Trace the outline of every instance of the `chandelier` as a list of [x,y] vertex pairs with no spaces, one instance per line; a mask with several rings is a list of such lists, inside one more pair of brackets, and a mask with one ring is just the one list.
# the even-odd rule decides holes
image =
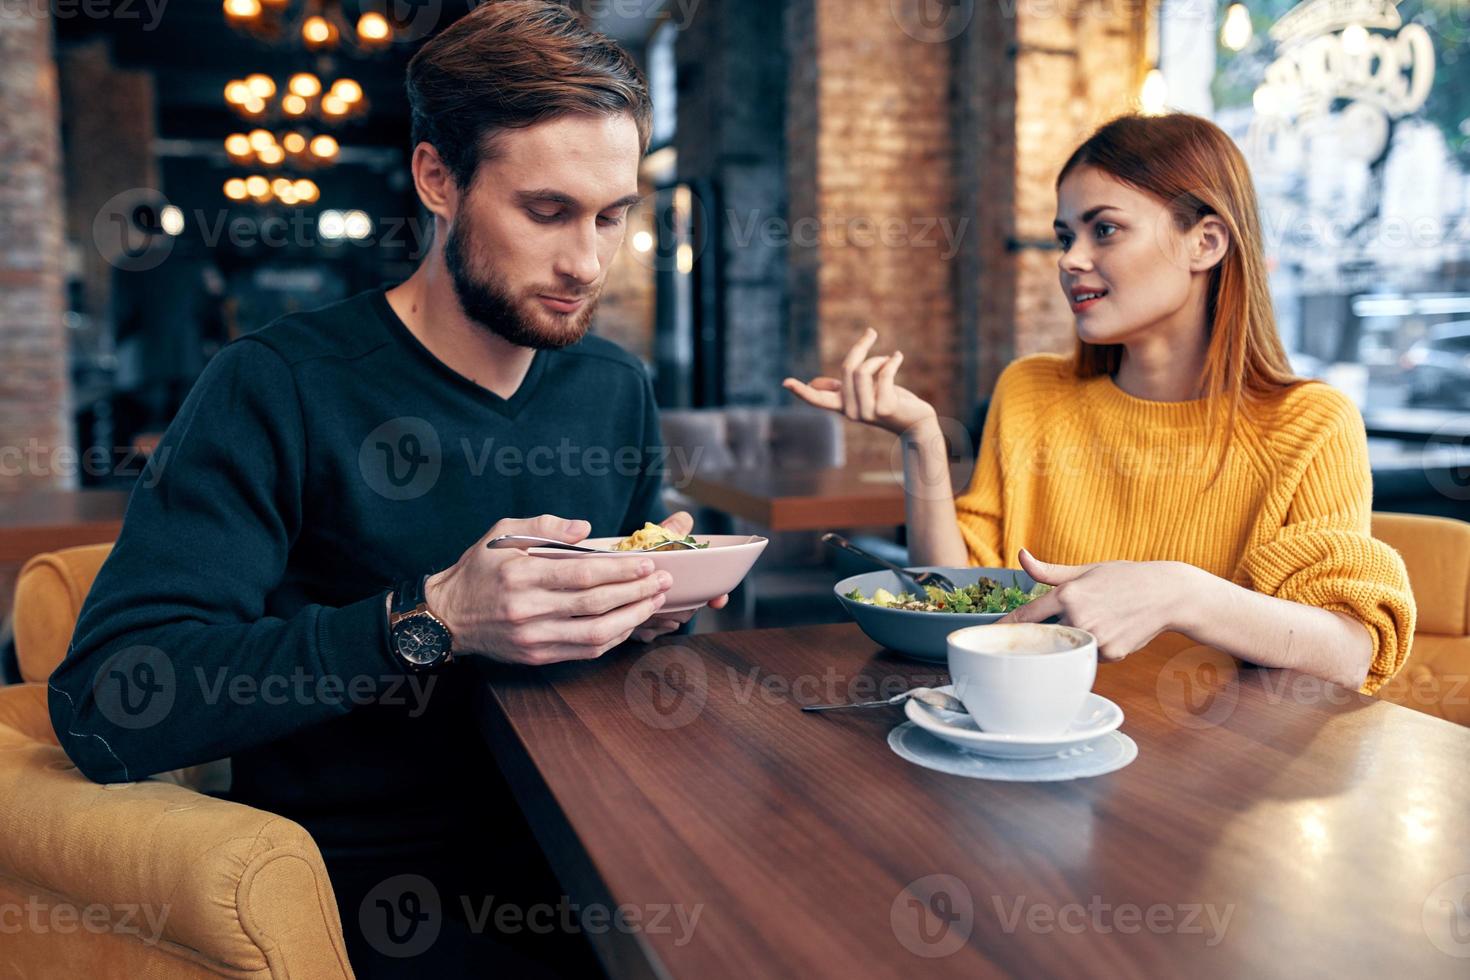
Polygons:
[[372,10],[361,11],[354,20],[344,11],[343,0],[223,0],[223,11],[228,24],[239,32],[271,45],[299,44],[310,51],[332,52],[348,48],[363,53],[374,53],[388,47],[394,39],[394,27],[383,13]]
[[239,116],[252,122],[299,121],[314,119],[331,125],[349,120],[367,113],[367,105],[361,84],[351,78],[339,77],[327,87],[315,73],[297,72],[282,86],[265,74],[258,73],[228,82],[224,89],[224,98]]

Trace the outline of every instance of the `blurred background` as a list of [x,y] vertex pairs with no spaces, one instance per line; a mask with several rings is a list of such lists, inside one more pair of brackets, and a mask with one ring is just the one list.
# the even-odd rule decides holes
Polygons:
[[[1019,354],[1071,350],[1074,324],[1056,281],[1053,183],[1060,164],[1090,129],[1122,111],[1181,109],[1211,117],[1238,140],[1255,169],[1280,329],[1299,373],[1328,379],[1361,406],[1371,436],[1378,509],[1467,515],[1470,378],[1470,0],[993,0],[575,0],[585,20],[621,41],[646,68],[656,105],[653,144],[641,171],[647,201],[635,214],[594,327],[645,361],[669,420],[669,441],[704,444],[706,468],[756,475],[766,510],[696,486],[688,502],[716,521],[781,529],[779,473],[816,467],[846,474],[828,500],[893,486],[891,443],[872,432],[792,410],[780,380],[832,366],[866,325],[906,351],[905,381],[975,439],[996,375]],[[428,241],[411,184],[403,69],[418,46],[473,6],[460,0],[10,0],[0,11],[0,498],[129,488],[205,362],[224,344],[293,309],[312,308],[411,273]],[[901,522],[862,508],[830,521],[901,549]],[[0,505],[0,527],[86,519],[86,502],[37,515],[12,499]],[[814,554],[810,534],[789,551],[794,567]]]

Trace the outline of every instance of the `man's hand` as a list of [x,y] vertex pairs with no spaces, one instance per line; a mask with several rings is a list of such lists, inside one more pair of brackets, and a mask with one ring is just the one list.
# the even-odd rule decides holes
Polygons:
[[591,532],[588,522],[545,515],[531,520],[500,520],[450,568],[430,576],[425,587],[427,607],[452,631],[454,655],[480,654],[502,662],[536,665],[596,657],[623,642],[655,616],[673,579],[666,572],[655,571],[652,561],[645,557],[563,560],[535,557],[520,549],[487,549],[486,541],[504,534],[530,534],[576,544]]
[[[652,617],[633,632],[632,638],[640,642],[647,642],[677,630],[690,620],[699,610],[695,609]],[[682,537],[691,533],[693,526],[693,518],[687,511],[678,511],[662,521],[660,525],[673,534]],[[728,604],[729,595],[722,595],[708,602],[709,608],[719,609]]]

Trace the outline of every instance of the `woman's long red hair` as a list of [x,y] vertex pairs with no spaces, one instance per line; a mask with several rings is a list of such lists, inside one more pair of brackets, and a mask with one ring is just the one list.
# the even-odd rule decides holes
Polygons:
[[[1258,207],[1248,165],[1232,139],[1216,125],[1200,117],[1179,113],[1158,116],[1126,115],[1107,122],[1074,151],[1057,177],[1057,186],[1074,169],[1088,165],[1164,201],[1182,231],[1193,227],[1207,215],[1217,215],[1229,231],[1230,243],[1225,257],[1210,273],[1206,327],[1209,343],[1197,393],[1218,407],[1213,438],[1221,441],[1220,457],[1214,476],[1218,478],[1239,413],[1304,381],[1293,375],[1276,327],[1269,290]],[[1091,344],[1078,339],[1075,360],[1076,375],[1084,379],[1117,372],[1124,351],[1121,344]]]

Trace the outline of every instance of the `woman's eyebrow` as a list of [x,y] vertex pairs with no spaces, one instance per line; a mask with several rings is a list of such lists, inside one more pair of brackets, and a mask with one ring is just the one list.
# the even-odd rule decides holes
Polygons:
[[[1101,212],[1112,210],[1122,210],[1114,206],[1106,205],[1100,205],[1089,209],[1080,216],[1081,223],[1084,225],[1091,223]],[[1054,228],[1059,230],[1069,228],[1066,222],[1059,219],[1054,220]]]

